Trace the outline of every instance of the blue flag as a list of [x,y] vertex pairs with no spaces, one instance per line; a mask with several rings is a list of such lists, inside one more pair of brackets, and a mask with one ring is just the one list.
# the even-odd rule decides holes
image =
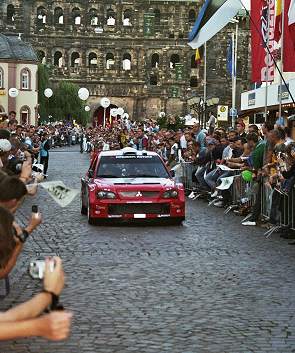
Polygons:
[[233,61],[233,42],[231,37],[228,42],[227,51],[227,64],[226,68],[229,75],[232,77],[232,73],[234,72],[234,77],[236,73],[235,70],[235,63]]

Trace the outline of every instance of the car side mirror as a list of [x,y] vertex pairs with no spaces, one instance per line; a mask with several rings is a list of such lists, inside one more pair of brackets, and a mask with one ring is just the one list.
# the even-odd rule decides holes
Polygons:
[[88,176],[89,178],[93,178],[94,174],[94,171],[91,169],[89,169],[88,172]]
[[170,173],[173,178],[175,177],[175,170],[170,170]]

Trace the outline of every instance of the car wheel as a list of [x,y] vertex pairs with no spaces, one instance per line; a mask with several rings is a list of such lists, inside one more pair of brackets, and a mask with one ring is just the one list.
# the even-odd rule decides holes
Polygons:
[[90,214],[90,210],[89,203],[87,209],[87,213],[88,223],[91,225],[95,225],[96,223],[96,222],[95,218],[91,217]]
[[173,225],[179,225],[179,226],[183,225],[184,220],[185,222],[185,217],[178,217],[180,218],[176,218],[172,220]]
[[88,213],[87,209],[83,204],[82,197],[81,199],[81,203],[80,201],[81,205],[81,214],[83,215],[87,215],[87,211]]

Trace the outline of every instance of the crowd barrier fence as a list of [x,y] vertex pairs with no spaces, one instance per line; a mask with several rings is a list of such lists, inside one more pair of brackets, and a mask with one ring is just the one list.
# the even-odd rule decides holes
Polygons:
[[[278,224],[269,230],[264,234],[268,237],[275,231],[280,228],[286,228],[295,230],[295,185],[293,185],[291,189],[286,192],[279,190],[275,190],[267,184],[266,179],[262,179],[258,182],[254,181],[250,182],[246,182],[241,175],[241,171],[235,171],[230,172],[234,176],[234,180],[229,189],[231,196],[231,205],[226,209],[225,213],[227,213],[231,210],[240,206],[244,206],[250,208],[254,205],[257,199],[258,193],[260,193],[261,211],[262,217],[267,220],[271,217],[272,203],[273,202],[277,203],[274,205],[278,218]],[[197,183],[194,175],[197,169],[197,166],[190,162],[183,162],[181,165],[182,176],[180,179],[182,182],[187,193],[192,191],[197,188]],[[274,192],[278,193],[274,199],[273,195]]]

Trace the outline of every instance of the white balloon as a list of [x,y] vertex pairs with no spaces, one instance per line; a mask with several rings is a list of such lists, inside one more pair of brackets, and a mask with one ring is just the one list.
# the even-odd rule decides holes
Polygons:
[[19,95],[19,93],[18,89],[14,88],[10,88],[8,92],[10,97],[15,98]]
[[117,111],[118,115],[122,116],[124,113],[124,109],[120,107],[120,108],[117,109]]
[[105,97],[103,97],[100,102],[100,104],[103,108],[107,108],[109,107],[111,103],[109,99]]
[[117,110],[118,109],[115,108],[111,109],[110,113],[112,117],[116,117],[118,114]]
[[48,88],[47,87],[44,91],[44,93],[45,97],[49,98],[53,96],[53,92],[52,89]]
[[123,116],[124,119],[128,119],[129,118],[129,114],[128,113],[124,113]]
[[160,112],[159,115],[160,118],[162,118],[166,116],[165,112]]
[[88,89],[86,88],[80,88],[78,92],[78,95],[81,100],[86,101],[89,97],[90,94]]
[[88,106],[85,106],[85,111],[88,112],[92,109]]

